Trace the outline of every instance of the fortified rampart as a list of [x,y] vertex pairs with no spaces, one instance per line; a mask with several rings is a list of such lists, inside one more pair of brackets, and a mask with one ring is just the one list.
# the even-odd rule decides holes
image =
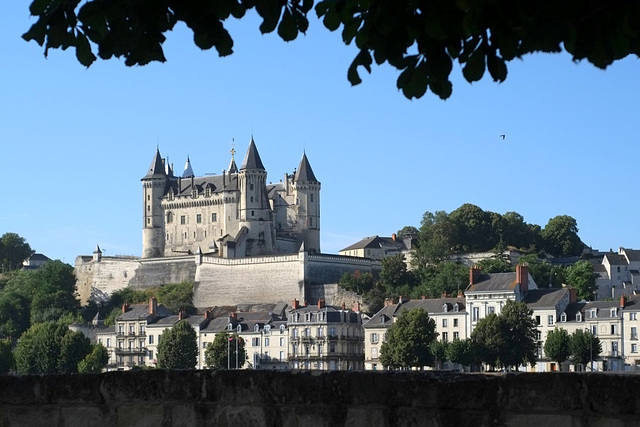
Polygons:
[[640,394],[632,392],[640,387],[640,375],[544,373],[494,375],[415,372],[333,372],[329,373],[250,371],[150,371],[111,372],[98,375],[0,376],[0,427],[39,427],[208,426],[350,426],[354,427],[415,426],[555,426],[639,426]]
[[[271,303],[296,299],[314,303],[320,298],[325,298],[327,304],[339,304],[350,297],[337,290],[335,285],[345,273],[358,271],[375,273],[379,268],[379,261],[359,258],[300,252],[286,255],[273,255],[233,259],[195,255],[161,258],[77,257],[76,262],[77,286],[81,301],[105,299],[117,290],[127,287],[142,288],[189,280],[195,282],[194,303],[197,307],[204,308],[242,303]],[[348,305],[354,301],[346,301]]]

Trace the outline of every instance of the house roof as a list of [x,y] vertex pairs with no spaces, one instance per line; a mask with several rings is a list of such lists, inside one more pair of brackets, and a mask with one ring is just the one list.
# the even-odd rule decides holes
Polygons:
[[626,258],[622,255],[617,254],[613,253],[608,253],[603,257],[607,259],[610,265],[627,265],[628,263]]
[[182,178],[186,178],[195,177],[195,175],[192,168],[189,157],[187,157],[187,158],[182,176]]
[[141,179],[148,179],[156,177],[166,177],[166,174],[164,164],[158,148],[153,159],[150,167],[147,174]]
[[361,249],[374,249],[372,248],[378,249],[379,248],[391,250],[397,250],[399,251],[408,250],[404,240],[395,238],[395,240],[391,237],[382,237],[375,235],[376,236],[367,237],[339,251],[345,251]]
[[473,292],[503,291],[513,290],[517,284],[516,279],[516,272],[506,272],[504,273],[494,273],[490,274],[482,273],[479,277],[477,282],[467,288],[466,293]]
[[566,288],[561,288],[559,289],[537,289],[529,290],[523,301],[526,303],[528,307],[532,309],[537,308],[555,308],[562,298],[568,295],[570,291]]
[[612,301],[593,301],[586,303],[583,309],[584,313],[584,318],[588,320],[592,319],[591,314],[592,309],[597,309],[597,313],[594,319],[606,318],[619,317],[620,310],[616,310],[616,316],[611,316],[611,308],[619,308],[620,300],[614,300]]
[[628,249],[624,249],[624,252],[629,260],[630,261],[636,262],[640,261],[640,250]]
[[[150,316],[149,309],[149,304],[137,304],[135,305],[131,305],[130,308],[126,312],[119,315],[116,318],[117,321],[130,320],[142,320],[147,318]],[[172,313],[162,304],[158,304],[156,308],[156,318],[162,318],[172,316]]]
[[[572,303],[568,304],[564,311],[564,312],[566,316],[566,322],[575,322],[577,313],[582,313],[583,309],[586,304],[585,302],[579,302],[577,303]],[[583,321],[584,319],[584,315],[582,319]]]
[[[452,313],[450,314],[460,313],[464,313],[466,309],[465,301],[465,297],[455,298],[445,297],[447,298],[425,299],[410,300],[399,304],[393,304],[384,307],[362,326],[365,328],[370,328],[389,327],[393,322],[393,318],[399,315],[402,311],[417,308],[421,308],[431,315],[435,314]],[[454,311],[454,304],[458,303],[458,312]],[[447,311],[442,310],[446,306]]]

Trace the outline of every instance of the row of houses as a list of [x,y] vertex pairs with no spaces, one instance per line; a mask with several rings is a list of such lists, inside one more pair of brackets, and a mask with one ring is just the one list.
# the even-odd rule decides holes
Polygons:
[[[246,367],[256,369],[375,370],[384,368],[379,361],[382,346],[388,330],[402,311],[417,308],[425,309],[436,323],[439,340],[468,339],[479,320],[492,313],[500,314],[507,301],[522,301],[532,310],[537,326],[538,361],[533,371],[548,371],[558,369],[554,362],[547,359],[543,349],[547,334],[556,327],[566,329],[570,334],[579,329],[590,331],[602,341],[602,352],[591,364],[589,369],[610,371],[640,370],[640,355],[638,347],[640,296],[625,296],[609,301],[577,301],[575,289],[566,287],[555,289],[538,289],[526,266],[518,265],[515,272],[486,274],[477,267],[470,268],[469,287],[455,297],[409,300],[401,297],[396,301],[387,301],[382,309],[370,318],[362,314],[357,304],[350,308],[325,305],[323,299],[314,305],[302,305],[295,299],[290,306],[285,303],[249,307],[228,313],[215,308],[200,315],[173,314],[152,298],[148,304],[125,306],[113,326],[94,329],[93,339],[104,344],[110,353],[109,369],[127,369],[139,366],[155,366],[157,361],[157,347],[163,333],[181,320],[187,320],[197,333],[199,352],[197,368],[206,368],[204,352],[218,332],[236,333],[245,340],[247,357]],[[459,368],[446,363],[444,369]]]

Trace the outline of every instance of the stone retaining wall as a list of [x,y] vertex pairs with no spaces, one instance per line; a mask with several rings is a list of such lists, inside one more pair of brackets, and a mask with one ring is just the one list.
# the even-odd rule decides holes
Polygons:
[[493,375],[447,373],[334,372],[330,373],[247,371],[152,371],[111,372],[99,375],[0,377],[0,427],[37,426],[49,427],[194,426],[356,426],[457,426],[640,426],[640,393],[640,375],[549,373]]

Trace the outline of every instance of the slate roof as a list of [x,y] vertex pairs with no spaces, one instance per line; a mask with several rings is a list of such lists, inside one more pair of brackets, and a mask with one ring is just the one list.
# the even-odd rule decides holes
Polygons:
[[[427,311],[430,315],[435,314],[455,314],[464,313],[466,309],[465,301],[465,297],[455,298],[445,297],[447,298],[425,299],[419,299],[406,301],[401,304],[394,304],[383,307],[379,312],[372,316],[370,320],[363,324],[363,328],[372,328],[387,327],[393,325],[393,317],[398,316],[403,310],[410,310],[414,308],[421,308]],[[454,312],[454,304],[458,303],[458,312]],[[443,311],[443,307],[446,303],[447,311]]]
[[38,253],[34,253],[30,257],[26,258],[30,261],[50,261],[50,258],[43,254]]
[[375,235],[376,236],[367,237],[339,251],[345,251],[361,249],[374,248],[386,248],[389,250],[396,250],[401,251],[411,249],[406,246],[405,242],[401,239],[397,239],[395,240],[391,237],[382,237]]
[[158,177],[166,177],[165,169],[163,161],[159,151],[159,148],[157,150],[147,174],[141,179],[148,179]]
[[[611,301],[593,301],[586,303],[583,309],[584,315],[584,319],[589,320],[591,319],[591,310],[595,308],[598,309],[596,319],[608,318],[612,318],[611,313],[611,308],[618,308],[620,303],[618,299]],[[621,313],[621,310],[617,310],[617,315],[614,317],[618,318]]]
[[626,254],[629,261],[633,261],[635,262],[640,261],[640,250],[628,249],[624,249],[625,254]]
[[238,190],[238,178],[237,174],[225,174],[225,176],[221,175],[214,175],[202,177],[198,177],[183,179],[170,179],[168,186],[165,192],[165,198],[171,188],[175,196],[191,196],[194,188],[198,191],[198,195],[202,195],[206,194],[207,186],[212,194],[219,193],[226,191],[233,191]]
[[527,304],[528,307],[532,309],[537,308],[555,308],[560,300],[566,295],[568,295],[570,291],[566,288],[562,288],[558,289],[537,289],[529,290],[523,301]]
[[[586,304],[585,302],[580,302],[576,303],[571,303],[567,305],[564,312],[566,316],[566,322],[575,322],[577,313],[582,313],[584,308]],[[581,319],[584,320],[584,314]]]
[[254,169],[255,170],[265,170],[265,169],[261,160],[254,141],[252,136],[250,144],[241,167],[240,170]]
[[466,292],[479,292],[500,291],[513,290],[517,284],[516,279],[516,272],[506,272],[504,273],[496,273],[490,274],[482,273],[479,277],[478,282],[468,287]]
[[318,182],[309,163],[305,152],[303,156],[296,172],[294,179],[295,182]]
[[604,257],[607,259],[610,265],[628,265],[627,259],[623,256],[618,254],[612,253],[607,253]]
[[187,157],[187,160],[185,164],[184,170],[182,176],[182,178],[186,178],[195,177],[195,175],[192,168],[189,157]]
[[358,314],[350,310],[342,310],[341,307],[326,305],[322,308],[318,308],[318,305],[309,305],[295,309],[290,309],[288,313],[288,318],[290,319],[292,314],[297,313],[301,314],[301,320],[295,323],[298,324],[304,324],[302,315],[309,313],[325,312],[326,316],[324,320],[319,322],[314,321],[309,323],[338,323],[342,322],[341,317],[341,312],[346,311],[348,316],[346,321],[349,323],[358,323]]
[[[130,320],[141,320],[149,318],[149,304],[138,304],[136,305],[131,305],[128,311],[117,316],[116,319],[117,321]],[[167,317],[173,314],[162,304],[158,304],[156,308],[156,318],[162,318]]]

